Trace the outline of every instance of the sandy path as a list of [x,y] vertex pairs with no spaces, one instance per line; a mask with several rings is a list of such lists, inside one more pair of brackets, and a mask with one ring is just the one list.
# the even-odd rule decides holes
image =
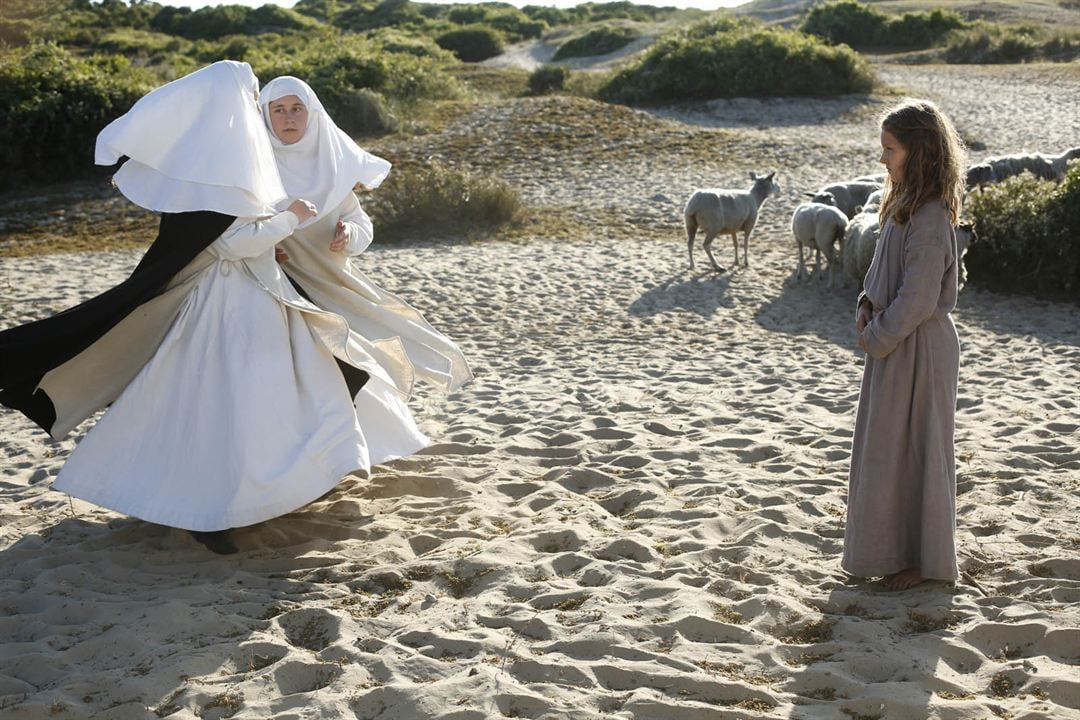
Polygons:
[[[477,380],[449,400],[419,395],[413,405],[436,444],[425,453],[351,480],[301,512],[240,532],[243,553],[233,558],[210,557],[181,534],[78,503],[48,489],[73,441],[47,443],[14,413],[0,412],[0,713],[6,718],[1080,718],[1080,333],[1074,307],[965,289],[956,315],[964,350],[958,416],[960,566],[976,581],[892,595],[838,572],[847,462],[861,360],[851,344],[851,292],[792,285],[793,254],[785,228],[799,191],[872,165],[876,101],[767,129],[690,127],[637,112],[625,119],[645,141],[610,156],[568,153],[560,166],[537,151],[518,163],[501,160],[500,174],[520,180],[527,196],[577,217],[603,219],[588,242],[540,238],[530,243],[375,248],[361,264],[458,339],[474,364]],[[678,242],[678,204],[702,176],[740,183],[747,164],[779,166],[785,193],[765,207],[748,269],[718,276],[686,270],[685,244]],[[131,251],[0,260],[3,326],[37,317],[111,286],[136,262]],[[569,117],[529,113],[554,101],[517,101],[491,113],[474,139],[471,118],[431,143],[461,144],[467,162],[480,169],[515,117],[553,125],[557,138],[584,131]],[[1049,143],[1068,131],[1019,112],[1036,140]],[[526,144],[552,128],[513,132]],[[995,115],[971,132],[996,133]]]

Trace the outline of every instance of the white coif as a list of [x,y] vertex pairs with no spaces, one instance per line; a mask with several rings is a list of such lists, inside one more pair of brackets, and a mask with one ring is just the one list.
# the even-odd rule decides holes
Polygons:
[[[309,200],[321,212],[337,207],[359,182],[369,189],[377,187],[389,173],[391,166],[389,162],[362,149],[332,121],[314,92],[306,82],[291,76],[281,76],[267,83],[260,94],[259,101],[282,181],[289,197]],[[268,105],[273,101],[291,95],[297,96],[308,110],[308,124],[304,136],[294,144],[286,144],[276,137],[271,126]],[[299,226],[305,227],[316,222],[317,218],[312,218]]]

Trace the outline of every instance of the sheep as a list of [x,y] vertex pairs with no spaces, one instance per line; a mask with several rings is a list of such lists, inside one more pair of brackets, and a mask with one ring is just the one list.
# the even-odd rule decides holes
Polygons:
[[883,198],[884,190],[876,190],[867,199],[864,205],[857,208],[857,214],[862,213],[876,213],[879,211]]
[[828,204],[835,204],[850,220],[857,212],[857,207],[864,205],[869,195],[882,187],[878,182],[850,181],[848,182],[836,183],[822,188],[816,192],[810,192],[804,193],[810,197],[812,202]]
[[966,182],[968,189],[990,183],[998,182],[1026,171],[1030,172],[1037,178],[1059,181],[1064,178],[1069,161],[1080,157],[1080,147],[1073,147],[1055,156],[1040,153],[1018,154],[989,158],[983,162],[970,167],[967,173]]
[[966,269],[964,263],[964,257],[971,246],[977,242],[978,237],[975,231],[974,223],[970,221],[962,221],[957,227],[955,231],[956,243],[956,257],[958,276],[958,291],[962,289],[966,283],[967,278]]
[[710,247],[718,234],[731,234],[735,249],[735,265],[738,266],[738,243],[737,232],[743,231],[743,264],[748,267],[748,257],[747,253],[748,239],[756,223],[760,208],[770,195],[779,194],[780,188],[773,180],[775,172],[760,177],[754,172],[749,172],[753,184],[749,190],[705,189],[695,191],[688,200],[684,211],[684,215],[691,269],[695,268],[693,253],[694,240],[699,227],[705,231],[704,248],[713,267],[718,272],[724,272],[724,268],[717,264]]
[[[855,280],[860,287],[872,261],[880,233],[879,217],[876,212],[865,212],[859,214],[850,221],[841,244],[841,264],[846,274]],[[955,230],[958,291],[964,287],[967,277],[964,257],[969,249],[978,239],[973,223],[969,221],[962,221]]]
[[876,212],[864,212],[858,214],[849,221],[844,237],[841,243],[841,265],[847,276],[855,280],[857,286],[861,286],[872,260],[880,232],[879,218]]
[[823,253],[828,261],[829,274],[827,287],[832,290],[837,259],[834,247],[843,237],[848,223],[847,217],[836,207],[819,203],[805,203],[796,208],[792,217],[792,231],[794,235],[799,256],[796,277],[797,282],[802,279],[805,268],[803,251],[804,247],[813,249],[815,254],[815,272],[820,280],[822,276],[821,267],[821,257]]

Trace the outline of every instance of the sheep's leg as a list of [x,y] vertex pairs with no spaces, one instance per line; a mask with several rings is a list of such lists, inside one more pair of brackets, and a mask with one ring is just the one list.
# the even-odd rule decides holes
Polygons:
[[735,257],[734,264],[737,269],[739,266],[739,249],[737,235],[734,231],[731,235],[733,241],[734,247],[734,253]]
[[798,263],[796,275],[796,284],[802,281],[805,269],[804,256],[804,246],[797,239],[796,242],[798,253]]
[[707,255],[715,271],[721,273],[726,270],[720,265],[716,261],[712,251],[712,245],[717,235],[715,232],[707,232],[703,245]]
[[685,218],[685,222],[688,241],[688,251],[691,270],[695,269],[693,253],[694,241],[696,237],[698,227],[696,219],[693,215],[687,215]]
[[751,231],[745,231],[743,239],[743,263],[745,267],[749,268],[748,253],[748,239]]

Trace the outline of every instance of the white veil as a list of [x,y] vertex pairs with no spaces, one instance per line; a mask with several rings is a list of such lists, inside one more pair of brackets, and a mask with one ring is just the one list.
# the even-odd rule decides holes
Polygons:
[[287,198],[257,105],[258,81],[247,62],[219,61],[145,94],[128,112],[104,128],[97,137],[95,163],[112,166],[123,156],[129,157],[114,176],[114,183],[129,200],[147,209],[162,212],[210,210],[238,217],[259,216],[275,212],[275,205]]

